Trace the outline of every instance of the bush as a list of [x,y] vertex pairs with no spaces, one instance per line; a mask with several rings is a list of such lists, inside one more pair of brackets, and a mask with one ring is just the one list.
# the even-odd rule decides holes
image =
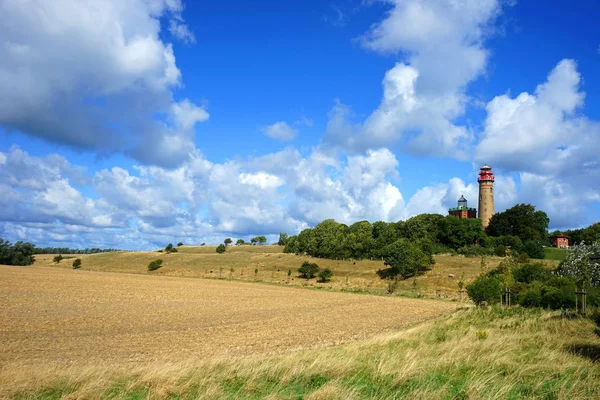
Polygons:
[[163,261],[162,259],[157,259],[149,263],[148,267],[148,271],[154,271],[160,268],[161,268]]
[[502,294],[502,284],[500,280],[495,277],[483,276],[478,278],[473,282],[467,286],[467,292],[469,296],[478,307],[484,302],[488,304],[493,304],[500,301]]
[[539,281],[544,282],[548,280],[550,276],[550,272],[543,264],[539,263],[528,263],[514,269],[513,274],[514,279],[518,282],[529,284],[535,281]]
[[325,269],[321,271],[318,273],[319,281],[322,282],[328,282],[331,278],[333,276],[333,272],[328,268],[325,268]]
[[542,297],[541,306],[546,308],[555,309],[574,308],[575,304],[575,295],[574,290],[570,290],[566,288],[549,287],[545,287],[542,292]]
[[177,245],[177,247],[179,247],[183,246],[183,243],[181,242],[180,241]]
[[505,257],[506,255],[506,246],[502,245],[498,245],[495,249],[494,251],[494,255],[501,257]]
[[81,267],[81,263],[82,265],[81,259],[78,258],[73,261],[72,266],[73,269],[79,269]]
[[488,249],[481,246],[476,245],[472,245],[470,246],[464,246],[458,249],[457,253],[469,258],[472,257],[476,257],[490,254]]
[[61,260],[65,258],[60,254],[58,255],[53,258],[53,262],[56,263],[60,263]]
[[524,251],[530,258],[537,259],[544,259],[545,255],[544,249],[542,245],[539,241],[528,241],[524,243]]
[[306,260],[298,270],[302,277],[306,279],[311,279],[315,277],[315,276],[319,271],[319,266],[315,263],[310,263]]
[[226,250],[226,246],[223,244],[221,244],[217,246],[216,251],[217,253],[221,254],[225,252]]
[[520,293],[517,300],[517,303],[524,307],[540,307],[542,303],[542,289],[540,285],[533,285]]

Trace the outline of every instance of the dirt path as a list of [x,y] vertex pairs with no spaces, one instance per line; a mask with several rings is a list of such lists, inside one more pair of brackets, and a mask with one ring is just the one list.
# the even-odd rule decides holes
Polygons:
[[65,366],[92,365],[131,365],[159,360],[174,361],[185,359],[272,353],[304,348],[333,345],[370,336],[385,331],[397,329],[455,310],[456,305],[442,302],[316,291],[238,282],[67,270],[53,268],[0,266],[0,365],[7,368],[12,364],[46,363]]

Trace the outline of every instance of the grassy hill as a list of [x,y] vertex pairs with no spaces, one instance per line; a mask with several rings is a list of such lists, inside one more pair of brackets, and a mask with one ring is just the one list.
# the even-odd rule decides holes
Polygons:
[[[177,253],[139,252],[116,252],[76,256],[82,258],[82,269],[87,270],[148,274],[147,267],[150,262],[159,258],[163,260],[163,268],[151,273],[157,275],[240,280],[314,288],[381,293],[386,293],[386,282],[377,276],[377,271],[387,268],[381,260],[337,260],[323,259],[282,253],[282,246],[229,246],[225,253],[217,254],[214,246],[189,247],[183,246],[179,248]],[[423,275],[416,278],[417,286],[413,291],[413,278],[400,282],[397,293],[401,295],[435,297],[437,288],[445,299],[458,299],[458,282],[461,278],[466,283],[472,282],[482,271],[480,258],[467,258],[463,256],[435,255],[436,264]],[[329,283],[320,283],[315,279],[308,281],[298,277],[297,270],[306,260],[317,263],[322,268],[330,268],[335,275]],[[54,255],[37,255],[35,265],[70,268],[72,263],[71,259],[63,260],[59,265],[52,262]],[[486,257],[486,270],[495,268],[502,259],[498,257]],[[556,261],[549,260],[545,262],[551,267],[556,265]],[[288,271],[292,272],[288,281]]]
[[[188,277],[243,280],[326,289],[386,293],[386,283],[377,274],[378,270],[387,268],[381,260],[332,260],[284,254],[281,246],[230,246],[225,254],[217,254],[214,246],[190,247],[182,246],[177,253],[137,252],[116,252],[77,256],[82,259],[82,270],[88,270],[148,274],[147,267],[151,261],[159,258],[163,260],[163,267],[151,274]],[[450,299],[458,298],[458,281],[462,278],[467,283],[473,280],[481,271],[481,258],[466,258],[462,256],[437,255],[435,264],[431,270],[417,278],[417,289],[413,292],[413,279],[402,281],[399,286],[397,294],[413,296],[417,293],[433,298],[439,288],[442,295]],[[334,274],[332,281],[327,283],[318,283],[315,278],[309,281],[298,277],[297,270],[305,260],[316,263],[322,268],[330,268]],[[72,259],[64,260],[59,264],[52,263],[54,255],[37,255],[35,265],[67,268],[71,267]],[[487,257],[487,269],[495,268],[502,259],[495,257]],[[288,270],[293,272],[288,283]],[[230,274],[231,267],[235,271]]]
[[582,319],[564,320],[556,313],[537,310],[493,308],[489,310],[463,310],[446,317],[395,333],[383,334],[374,338],[323,350],[303,351],[280,356],[214,360],[189,364],[153,364],[118,370],[110,368],[64,369],[61,378],[49,378],[50,374],[34,381],[9,370],[3,377],[16,398],[95,398],[142,399],[146,398],[209,399],[399,399],[521,399],[525,398],[564,399],[600,398],[600,339],[593,334],[591,321]]

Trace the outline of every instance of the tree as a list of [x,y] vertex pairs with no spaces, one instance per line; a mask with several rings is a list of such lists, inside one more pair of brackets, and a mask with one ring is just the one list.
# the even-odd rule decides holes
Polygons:
[[225,246],[228,246],[233,242],[231,238],[226,238],[224,241]]
[[181,242],[180,241],[177,245],[177,247],[179,247],[183,246],[183,243]]
[[226,246],[223,244],[219,244],[216,249],[216,252],[220,254],[224,253],[226,250]]
[[319,281],[325,283],[329,281],[333,275],[333,273],[329,268],[325,268],[318,273]]
[[54,257],[53,258],[53,262],[56,263],[60,263],[61,261],[64,257],[60,254]]
[[31,265],[35,261],[35,257],[33,255],[35,251],[35,245],[27,242],[18,241],[13,246],[11,243],[0,238],[0,264],[7,265],[16,265],[20,266]]
[[162,259],[157,259],[149,263],[148,267],[148,271],[154,271],[160,268],[161,268],[163,261]]
[[236,246],[244,245],[246,242],[242,239],[238,239],[236,242]]
[[298,270],[302,277],[306,279],[310,279],[314,278],[317,273],[319,272],[319,268],[317,264],[315,263],[310,263],[306,260]]
[[430,265],[430,257],[417,246],[406,239],[399,239],[384,248],[382,252],[385,264],[391,267],[390,276],[399,276],[404,279],[416,275],[421,272],[426,270]]
[[165,252],[168,254],[172,252],[176,252],[176,249],[174,248],[172,243],[169,243],[165,248]]
[[81,267],[81,263],[82,265],[81,259],[78,258],[73,261],[72,266],[73,269],[79,269]]
[[286,233],[280,233],[278,243],[279,246],[284,246],[287,244],[289,237],[290,236]]
[[523,242],[531,240],[547,241],[547,232],[549,220],[545,212],[540,210],[536,211],[534,206],[529,204],[519,204],[503,212],[495,214],[490,220],[487,230],[488,235],[495,236],[518,236]]
[[257,236],[253,238],[252,237],[251,242],[253,245],[257,244],[261,245],[267,242],[267,240],[265,236]]

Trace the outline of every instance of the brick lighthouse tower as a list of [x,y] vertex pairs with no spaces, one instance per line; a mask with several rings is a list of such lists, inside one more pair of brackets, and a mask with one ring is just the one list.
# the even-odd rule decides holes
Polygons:
[[492,216],[495,214],[494,207],[494,201],[493,186],[495,178],[491,169],[493,169],[487,165],[480,168],[478,180],[479,186],[479,205],[478,207],[479,217],[482,221],[483,228],[486,229]]

